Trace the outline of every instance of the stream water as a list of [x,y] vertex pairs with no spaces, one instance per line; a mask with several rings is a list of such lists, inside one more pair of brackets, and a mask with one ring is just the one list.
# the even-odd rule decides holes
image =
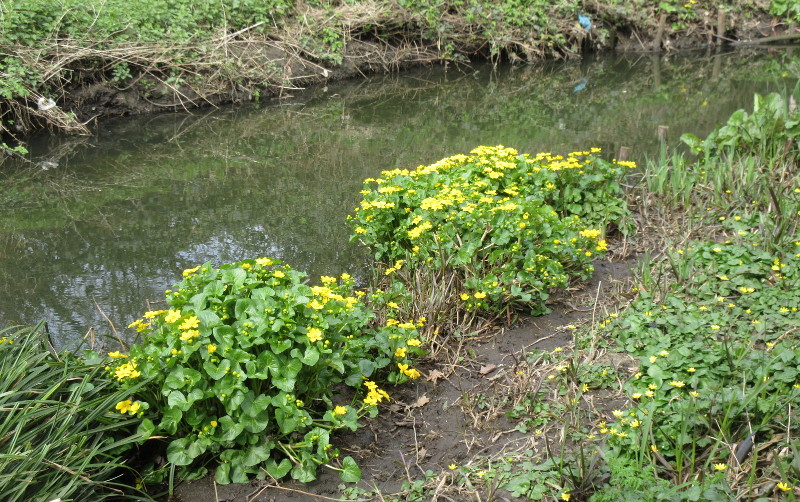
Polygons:
[[311,89],[262,104],[102,121],[92,137],[40,136],[30,142],[30,161],[15,164],[6,159],[0,170],[0,326],[46,321],[56,345],[69,345],[89,334],[111,333],[113,324],[123,337],[133,335],[125,326],[163,298],[163,292],[179,280],[182,270],[207,261],[219,264],[248,257],[268,256],[279,258],[311,275],[364,274],[366,257],[350,240],[346,219],[359,200],[362,180],[393,167],[412,168],[483,144],[512,146],[521,151],[565,153],[598,145],[610,157],[623,146],[630,147],[636,161],[658,154],[657,126],[669,126],[668,144],[675,144],[683,131],[704,135],[736,109],[752,107],[753,93],[791,88],[800,74],[800,54],[781,48],[776,51],[672,56],[631,55],[528,67],[433,67]]

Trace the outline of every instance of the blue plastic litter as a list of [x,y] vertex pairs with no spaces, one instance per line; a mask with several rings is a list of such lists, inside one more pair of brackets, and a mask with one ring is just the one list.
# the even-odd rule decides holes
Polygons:
[[576,93],[581,91],[584,90],[588,82],[588,78],[584,77],[573,89],[573,92]]
[[582,14],[578,14],[578,19],[579,23],[585,30],[590,31],[591,31],[591,21],[589,17]]

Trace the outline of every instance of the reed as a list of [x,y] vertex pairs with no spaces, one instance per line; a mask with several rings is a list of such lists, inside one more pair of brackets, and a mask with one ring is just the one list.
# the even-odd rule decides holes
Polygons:
[[66,500],[97,500],[135,498],[140,501],[151,499],[131,486],[136,474],[126,462],[139,437],[135,432],[137,419],[113,413],[116,403],[127,398],[127,392],[117,390],[100,364],[91,364],[69,352],[57,353],[48,344],[41,324],[32,328],[10,327],[0,330],[0,458],[0,500],[7,502]]

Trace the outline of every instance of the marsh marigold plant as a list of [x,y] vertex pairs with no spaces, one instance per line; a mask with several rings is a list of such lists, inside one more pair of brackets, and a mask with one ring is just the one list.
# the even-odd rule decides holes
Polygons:
[[585,278],[593,272],[591,261],[607,251],[607,243],[604,236],[611,225],[626,232],[629,212],[621,194],[619,180],[625,169],[634,166],[629,162],[609,162],[599,158],[600,149],[573,152],[565,156],[542,153],[531,156],[503,146],[490,147],[480,146],[467,155],[459,154],[413,170],[399,169],[382,172],[381,178],[365,180],[364,197],[351,220],[355,238],[364,243],[384,265],[385,275],[404,284],[406,291],[422,291],[421,296],[432,297],[415,283],[414,270],[444,271],[456,279],[450,283],[450,296],[466,310],[502,310],[510,304],[525,305],[535,314],[547,311],[544,303],[552,288],[564,288],[572,276]]
[[[318,466],[328,463],[341,471],[342,479],[355,482],[361,474],[352,458],[334,461],[340,454],[331,442],[331,432],[342,428],[357,429],[360,418],[377,414],[377,404],[391,400],[389,393],[378,385],[382,381],[401,383],[420,374],[410,366],[422,351],[415,323],[389,323],[376,329],[368,327],[375,314],[366,308],[351,276],[322,277],[319,285],[304,284],[305,275],[276,260],[261,257],[215,268],[209,263],[184,271],[184,279],[166,294],[167,309],[147,312],[130,326],[143,334],[142,342],[131,347],[129,354],[110,353],[107,371],[123,386],[146,385],[116,406],[117,413],[142,416],[141,433],[169,437],[168,461],[197,475],[204,471],[199,465],[210,458],[217,458],[216,478],[219,483],[244,482],[263,469],[277,479],[287,475],[304,482],[314,480]],[[356,389],[345,397],[335,392],[345,385]]]

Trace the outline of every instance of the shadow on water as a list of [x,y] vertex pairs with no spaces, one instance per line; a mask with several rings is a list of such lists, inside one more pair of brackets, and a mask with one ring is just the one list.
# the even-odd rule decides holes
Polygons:
[[658,151],[657,126],[669,126],[671,144],[685,131],[704,135],[738,108],[752,106],[752,94],[787,88],[800,73],[800,59],[787,49],[774,52],[679,56],[639,55],[528,67],[435,67],[308,90],[295,98],[257,107],[244,107],[103,121],[92,138],[42,136],[31,141],[31,161],[20,165],[3,164],[0,174],[2,212],[0,216],[0,324],[33,323],[45,318],[58,344],[79,340],[89,328],[108,333],[110,329],[97,307],[122,329],[179,279],[181,270],[209,260],[216,264],[263,255],[281,258],[312,276],[348,273],[364,276],[366,258],[350,240],[345,219],[359,200],[362,180],[392,167],[412,168],[484,144],[504,144],[527,152],[550,151],[558,154],[599,145],[609,156],[628,145],[639,160]]

